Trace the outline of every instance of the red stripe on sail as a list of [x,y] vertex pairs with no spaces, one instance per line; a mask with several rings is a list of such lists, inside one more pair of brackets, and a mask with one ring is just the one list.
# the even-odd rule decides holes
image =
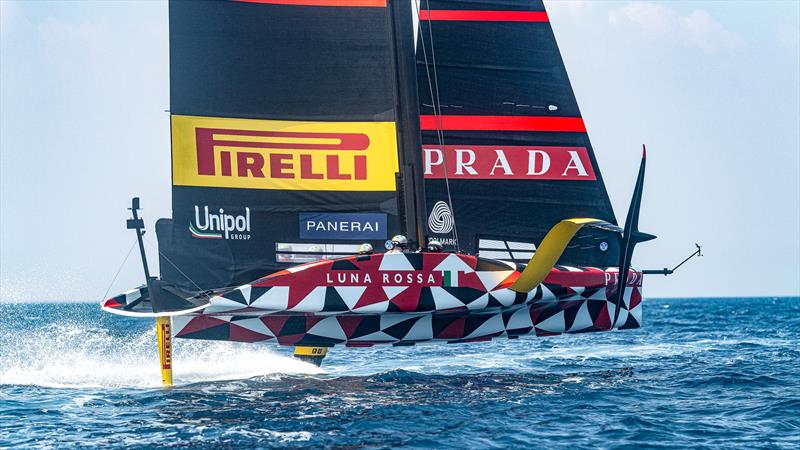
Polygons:
[[249,3],[272,4],[284,5],[307,6],[318,6],[341,7],[386,7],[386,0],[233,0],[235,1]]
[[420,125],[422,130],[461,130],[468,131],[472,130],[483,131],[526,131],[549,132],[587,132],[582,117],[519,116],[484,116],[462,115],[443,115],[439,116],[429,115],[420,115]]
[[549,22],[549,18],[546,12],[518,11],[497,11],[475,10],[420,10],[419,15],[420,20],[445,21],[477,21],[500,22]]

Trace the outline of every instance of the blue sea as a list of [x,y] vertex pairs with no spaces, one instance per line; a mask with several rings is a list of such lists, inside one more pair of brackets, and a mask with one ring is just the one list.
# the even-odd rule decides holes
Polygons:
[[96,304],[0,304],[0,446],[25,448],[118,447],[366,448],[529,448],[546,449],[649,448],[800,449],[800,298],[793,298],[695,299],[651,299],[644,302],[644,329],[457,345],[436,344],[399,348],[333,349],[321,370],[290,358],[291,349],[267,344],[244,344],[175,340],[174,357],[176,388],[161,389],[153,321],[112,316],[100,312]]

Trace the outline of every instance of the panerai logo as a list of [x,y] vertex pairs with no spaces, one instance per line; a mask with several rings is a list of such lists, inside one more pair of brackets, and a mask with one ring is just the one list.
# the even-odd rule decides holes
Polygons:
[[194,206],[195,214],[194,222],[190,222],[189,227],[192,237],[198,238],[209,239],[247,240],[251,239],[250,210],[246,207],[243,215],[237,215],[227,214],[223,208],[210,211],[208,206],[204,206],[202,210],[196,205]]
[[304,239],[324,239],[360,241],[385,239],[387,235],[387,215],[383,213],[299,213],[299,238]]

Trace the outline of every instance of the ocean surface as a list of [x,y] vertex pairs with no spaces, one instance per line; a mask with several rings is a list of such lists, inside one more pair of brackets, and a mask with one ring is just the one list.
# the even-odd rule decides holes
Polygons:
[[744,298],[740,299],[650,299],[644,303],[644,329],[457,345],[435,344],[412,347],[334,348],[321,369],[290,359],[291,349],[267,344],[240,344],[174,340],[175,388],[161,389],[153,321],[112,316],[101,312],[95,304],[0,304],[0,447],[177,447],[498,448],[576,449],[615,448],[800,448],[800,298]]

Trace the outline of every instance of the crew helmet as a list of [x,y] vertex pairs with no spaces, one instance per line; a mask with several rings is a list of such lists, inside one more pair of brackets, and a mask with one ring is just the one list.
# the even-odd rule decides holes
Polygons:
[[443,246],[441,242],[437,240],[429,240],[428,245],[428,251],[433,252],[442,252],[443,248]]
[[369,243],[364,243],[360,245],[359,249],[359,253],[362,254],[371,254],[375,251],[374,250],[373,246]]
[[391,240],[393,246],[401,248],[407,248],[408,246],[408,239],[403,235],[395,235]]

